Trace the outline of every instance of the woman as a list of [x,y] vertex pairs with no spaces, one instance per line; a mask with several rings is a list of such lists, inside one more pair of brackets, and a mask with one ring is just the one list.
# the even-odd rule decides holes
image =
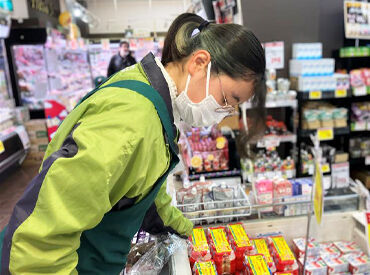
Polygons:
[[76,274],[118,274],[124,267],[131,240],[140,227],[151,233],[173,232],[185,237],[191,235],[192,223],[184,217],[180,211],[170,205],[171,199],[166,193],[166,184],[163,184],[168,174],[178,161],[177,132],[174,121],[182,120],[192,126],[209,126],[220,122],[224,117],[233,112],[234,106],[252,98],[255,105],[264,106],[265,91],[263,79],[265,68],[264,52],[257,38],[242,26],[233,24],[218,25],[210,24],[195,14],[182,14],[171,25],[164,45],[162,63],[150,53],[139,63],[115,74],[97,89],[86,96],[64,121],[48,147],[39,175],[33,180],[16,206],[5,233],[2,254],[2,274]]

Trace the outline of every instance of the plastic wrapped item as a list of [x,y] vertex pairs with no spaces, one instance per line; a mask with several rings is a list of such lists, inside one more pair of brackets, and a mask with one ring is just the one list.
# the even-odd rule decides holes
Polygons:
[[334,242],[334,244],[339,250],[342,254],[344,254],[356,252],[360,252],[361,250],[358,245],[354,242],[348,241],[337,241],[339,242]]
[[352,253],[344,256],[348,262],[349,266],[349,271],[353,274],[359,274],[363,273],[368,274],[368,273],[370,270],[370,258],[363,254]]
[[339,257],[341,254],[340,250],[331,242],[324,242],[319,244],[320,250],[320,256],[322,257],[326,255],[335,256]]
[[154,240],[149,242],[145,243],[144,242],[142,243],[135,244],[131,249],[127,257],[126,268],[126,273],[130,271],[137,261],[138,262],[155,244]]
[[245,264],[247,272],[248,275],[271,275],[271,273],[265,260],[263,255],[261,254],[256,254],[258,255],[253,255],[245,256],[244,264]]
[[225,227],[210,227],[209,230],[209,239],[210,243],[209,243],[211,250],[213,259],[216,265],[217,271],[220,274],[227,273],[231,273],[231,274],[235,273],[236,267],[235,254],[230,245],[227,239],[226,230],[225,232]]
[[216,275],[218,274],[215,266],[214,261],[210,260],[211,261],[204,261],[206,262],[199,261],[201,262],[196,262],[193,269],[193,273],[196,275]]
[[336,257],[338,256],[329,255],[325,255],[323,256],[322,257],[323,262],[324,261],[328,268],[328,274],[335,274],[349,271],[349,266],[348,262],[346,258],[342,256]]
[[[304,238],[295,238],[297,239],[293,239],[293,249],[296,256],[298,258],[304,257],[305,251],[306,239]],[[318,256],[320,253],[320,245],[314,239],[310,239],[308,243],[307,254],[307,256]]]
[[286,271],[291,271],[296,272],[297,275],[298,273],[298,265],[296,260],[286,241],[283,236],[274,236],[268,238],[268,242],[270,249],[270,253],[271,253],[275,263],[277,270],[281,272]]
[[[216,202],[216,207],[221,209],[226,208],[232,208],[233,206],[234,192],[234,188],[230,187],[227,187],[226,183],[223,182],[219,187],[215,187],[212,189],[213,193],[213,197]],[[217,214],[222,215],[232,215],[234,211],[230,210],[232,211],[221,211]],[[218,221],[226,223],[231,221],[231,218],[222,218]],[[224,202],[227,201],[229,202]]]
[[164,266],[175,252],[180,249],[183,243],[179,237],[173,234],[170,234],[161,236],[157,239],[157,243],[135,263],[132,268],[126,275],[158,275]]
[[309,275],[327,275],[327,269],[328,269],[325,263],[322,259],[313,257],[308,257],[307,260],[304,274],[303,271],[304,258],[300,258],[299,260],[300,266],[301,271],[300,274]]
[[258,239],[253,239],[253,243],[255,248],[255,253],[264,255],[265,260],[269,267],[271,272],[276,272],[276,267],[272,257],[270,253],[266,242],[265,239],[261,238],[256,238]]
[[227,227],[227,231],[229,239],[229,241],[235,253],[236,259],[236,270],[238,271],[242,271],[243,267],[244,257],[246,255],[250,255],[254,252],[254,248],[248,236],[242,223],[236,223],[234,224],[229,224]]
[[190,242],[189,249],[189,258],[191,267],[193,267],[195,262],[200,261],[207,261],[211,260],[211,255],[206,236],[204,229],[200,227],[198,227],[193,229],[192,235],[193,236],[189,237]]
[[[183,211],[185,214],[186,217],[186,212],[191,212],[200,210],[199,209],[199,205],[196,205],[201,202],[201,193],[196,191],[198,190],[194,187],[193,187],[187,192],[186,192],[183,198],[183,204],[190,204],[192,205],[185,206],[183,207]],[[198,215],[196,216],[187,216],[190,218],[197,218],[200,216]]]

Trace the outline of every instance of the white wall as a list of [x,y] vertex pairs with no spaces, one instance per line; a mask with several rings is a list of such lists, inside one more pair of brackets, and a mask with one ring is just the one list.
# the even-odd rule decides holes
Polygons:
[[99,33],[123,33],[126,28],[129,25],[134,28],[146,29],[152,31],[162,32],[167,30],[170,24],[177,15],[184,12],[190,3],[191,0],[87,0],[88,8],[93,14],[100,18],[101,21],[98,27],[94,28],[90,28],[90,33],[94,34]]

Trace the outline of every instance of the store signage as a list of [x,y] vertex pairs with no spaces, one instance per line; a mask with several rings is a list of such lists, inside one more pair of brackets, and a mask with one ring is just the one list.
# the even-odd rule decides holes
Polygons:
[[266,68],[269,69],[280,69],[284,68],[284,43],[283,41],[279,41],[277,42],[272,42],[264,43],[265,54],[266,60]]
[[342,98],[347,97],[347,90],[343,89],[341,90],[335,90],[335,98]]
[[370,212],[365,212],[365,216],[366,228],[367,246],[368,254],[370,257]]
[[332,175],[331,173],[332,179],[332,184],[334,188],[348,188],[350,183],[350,166],[348,162],[343,162],[345,163],[336,163],[332,164]]
[[320,167],[318,161],[315,161],[315,166],[314,185],[314,203],[313,201],[314,207],[314,211],[316,218],[318,224],[321,224],[323,212],[324,204],[323,180],[323,179]]
[[344,12],[345,34],[346,38],[361,39],[370,39],[370,24],[368,16],[370,13],[370,3],[365,2],[353,1],[344,1]]
[[321,99],[322,97],[322,92],[320,91],[310,91],[309,94],[309,99]]
[[334,136],[334,133],[333,128],[322,128],[317,130],[317,134],[320,141],[322,141],[333,140]]
[[5,148],[3,143],[0,139],[0,153],[1,155],[4,151],[5,153]]

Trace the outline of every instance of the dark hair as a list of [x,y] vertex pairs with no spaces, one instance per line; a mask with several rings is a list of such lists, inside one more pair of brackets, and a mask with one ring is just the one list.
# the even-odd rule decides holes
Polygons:
[[122,41],[119,43],[119,47],[123,47],[121,46],[124,45],[124,44],[128,46],[126,47],[129,47],[129,42],[125,41]]
[[197,15],[189,13],[185,13],[180,15],[174,20],[169,29],[164,44],[162,59],[163,66],[171,62],[180,62],[194,51],[201,49],[208,51],[211,55],[212,67],[212,72],[224,74],[234,78],[241,78],[254,81],[254,95],[252,99],[252,106],[259,109],[253,119],[248,132],[249,137],[254,136],[264,128],[260,126],[265,124],[265,107],[266,87],[264,78],[266,65],[264,51],[260,42],[252,32],[243,26],[236,24],[216,24],[210,23],[197,34],[193,35],[194,30],[198,28],[205,20]]

